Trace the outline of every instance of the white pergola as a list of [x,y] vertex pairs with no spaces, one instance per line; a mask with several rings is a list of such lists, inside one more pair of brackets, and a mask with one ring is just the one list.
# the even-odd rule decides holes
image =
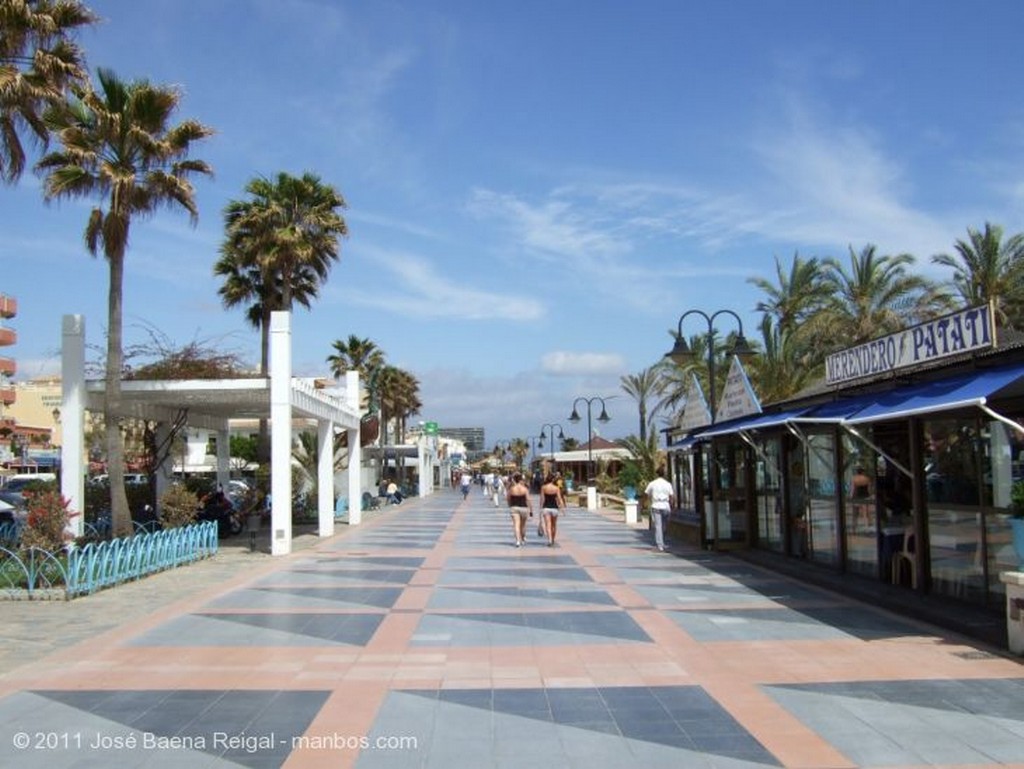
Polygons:
[[[228,429],[229,419],[270,419],[271,440],[271,554],[282,555],[292,551],[292,501],[291,452],[293,419],[315,420],[318,434],[318,534],[323,537],[334,534],[334,461],[333,438],[336,431],[346,430],[349,455],[347,475],[350,525],[361,522],[359,373],[347,372],[343,399],[315,388],[309,380],[292,378],[290,312],[273,312],[270,322],[270,379],[123,381],[122,401],[118,416],[157,422],[157,440],[167,436],[173,424],[180,422],[217,433],[217,480],[226,487],[230,474]],[[84,411],[103,411],[105,407],[105,382],[85,380],[85,323],[81,314],[63,317],[62,340],[62,402],[61,491],[73,510],[83,511],[85,474]],[[156,470],[156,499],[171,481],[172,461]],[[81,515],[71,521],[77,536],[85,530]]]

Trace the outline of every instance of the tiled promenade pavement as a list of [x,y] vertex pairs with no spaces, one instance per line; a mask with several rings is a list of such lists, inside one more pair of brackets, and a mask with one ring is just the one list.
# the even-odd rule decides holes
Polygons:
[[617,767],[809,767],[1024,766],[1024,667],[1017,660],[909,620],[814,589],[720,554],[680,549],[661,555],[646,545],[646,534],[599,514],[574,509],[562,518],[559,547],[547,548],[532,530],[527,547],[513,548],[509,518],[476,492],[465,502],[451,491],[393,507],[364,525],[285,558],[262,559],[217,584],[10,671],[0,679],[0,767],[317,767],[483,769],[490,767]]

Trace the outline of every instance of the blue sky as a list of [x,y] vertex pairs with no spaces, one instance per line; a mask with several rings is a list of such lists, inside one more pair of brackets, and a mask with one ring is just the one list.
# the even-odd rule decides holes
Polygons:
[[[608,438],[637,432],[636,404],[620,390],[619,378],[654,364],[672,344],[669,333],[685,310],[732,309],[754,338],[759,294],[748,278],[775,276],[775,258],[845,255],[872,242],[882,254],[911,252],[923,274],[942,279],[928,261],[987,220],[1020,232],[1024,185],[1024,111],[1019,44],[1024,4],[1011,1],[865,0],[853,3],[787,0],[577,0],[344,2],[340,0],[90,0],[104,22],[81,38],[91,65],[184,89],[179,119],[196,118],[218,131],[194,152],[214,166],[215,178],[196,181],[200,223],[192,229],[185,214],[165,212],[133,226],[125,287],[126,342],[143,342],[154,327],[178,345],[200,340],[258,361],[258,335],[219,303],[211,270],[223,234],[222,209],[254,176],[313,171],[345,195],[350,236],[313,311],[297,310],[293,323],[296,373],[322,376],[332,341],[354,335],[375,340],[392,363],[418,376],[425,408],[419,418],[450,426],[485,426],[488,443],[539,434],[541,424],[558,421],[582,441],[587,427],[566,422],[576,396],[610,396]],[[43,204],[37,179],[29,172],[15,188],[0,187],[0,291],[18,298],[19,380],[57,371],[61,314],[85,314],[89,344],[103,344],[107,266],[87,255],[81,239],[88,203]],[[684,333],[705,330],[691,318]]]

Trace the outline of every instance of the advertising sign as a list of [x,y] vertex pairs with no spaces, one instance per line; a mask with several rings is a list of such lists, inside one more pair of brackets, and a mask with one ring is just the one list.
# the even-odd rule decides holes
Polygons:
[[995,346],[994,317],[989,303],[953,313],[831,355],[826,358],[826,385],[840,385],[860,378],[882,374],[919,365],[952,356]]
[[707,425],[711,423],[711,413],[699,382],[696,376],[691,373],[691,381],[687,392],[685,406],[678,425],[681,430],[689,431]]
[[762,412],[761,406],[738,356],[733,356],[724,391],[717,408],[716,421],[725,421]]

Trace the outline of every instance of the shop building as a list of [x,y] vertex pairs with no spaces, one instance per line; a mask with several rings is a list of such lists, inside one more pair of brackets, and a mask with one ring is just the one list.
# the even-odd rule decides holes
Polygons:
[[681,506],[671,525],[676,534],[714,549],[745,549],[770,554],[799,572],[823,571],[843,576],[841,583],[874,582],[929,598],[1003,611],[1006,592],[999,573],[1018,569],[1011,524],[1013,485],[1024,481],[1024,337],[995,328],[990,306],[970,308],[829,357],[826,381],[799,396],[743,416],[669,436],[670,470]]

